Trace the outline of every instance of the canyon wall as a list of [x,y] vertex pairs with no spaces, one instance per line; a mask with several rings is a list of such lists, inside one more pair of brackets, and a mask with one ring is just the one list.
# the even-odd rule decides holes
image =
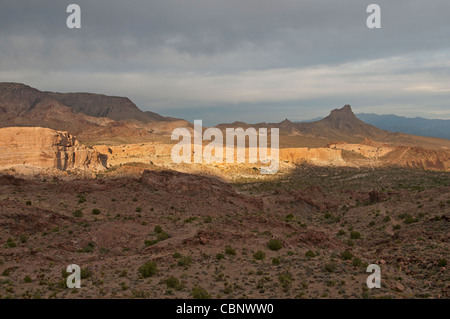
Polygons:
[[69,134],[68,132],[58,131],[46,128],[36,127],[10,127],[6,128],[0,128],[0,168],[10,168],[19,165],[35,166],[41,168],[52,168],[62,170],[78,169],[85,170],[99,170],[104,169],[101,160],[99,152],[81,145],[74,136]]

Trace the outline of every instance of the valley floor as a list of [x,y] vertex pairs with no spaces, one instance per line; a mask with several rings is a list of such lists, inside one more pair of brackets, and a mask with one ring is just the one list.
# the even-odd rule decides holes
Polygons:
[[[56,177],[27,180],[7,175],[0,175],[0,297],[5,298],[357,298],[450,298],[450,275],[448,263],[450,251],[450,173],[401,168],[342,168],[300,166],[289,174],[276,179],[259,180],[250,178],[229,184],[213,177],[194,175],[171,171],[142,170],[138,167],[130,167],[134,177],[101,175],[96,178],[65,180]],[[66,288],[66,267],[77,263],[82,269],[81,289]],[[367,264],[380,264],[382,289],[367,289]]]

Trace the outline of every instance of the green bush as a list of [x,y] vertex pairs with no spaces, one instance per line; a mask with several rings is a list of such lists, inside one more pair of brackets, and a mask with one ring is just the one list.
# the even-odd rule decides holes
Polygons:
[[405,218],[404,223],[406,224],[410,224],[418,222],[419,220],[418,218],[414,218],[411,216],[409,216]]
[[182,257],[182,256],[179,252],[175,252],[172,256],[172,257],[177,259]]
[[272,250],[275,251],[277,251],[281,249],[282,247],[282,242],[277,239],[272,239],[267,243],[267,247]]
[[360,233],[356,231],[352,231],[350,235],[350,238],[353,239],[357,239],[361,238],[361,234]]
[[324,270],[331,273],[335,271],[336,271],[337,267],[337,265],[335,263],[331,262],[326,264],[325,263]]
[[77,252],[90,253],[94,251],[94,244],[93,242],[89,242],[87,245],[87,246]]
[[347,251],[342,252],[340,255],[341,258],[345,260],[349,260],[352,259],[353,255],[350,251],[346,250]]
[[225,252],[228,256],[229,255],[235,256],[236,254],[236,250],[229,245],[225,247]]
[[158,241],[156,240],[146,240],[145,239],[144,244],[146,247],[154,245],[158,243]]
[[101,214],[100,213],[100,210],[96,208],[95,207],[92,211],[92,214],[97,215]]
[[141,207],[137,207],[135,211],[137,212],[141,212],[142,210],[142,208]]
[[191,294],[194,299],[210,299],[211,297],[209,293],[203,288],[199,286],[196,286],[192,289]]
[[219,260],[225,259],[223,258],[225,257],[224,254],[220,253],[219,253],[216,255],[216,259]]
[[26,276],[24,279],[24,282],[27,283],[31,283],[32,281],[31,277],[30,276]]
[[257,260],[261,260],[265,259],[265,253],[263,251],[259,250],[253,254],[253,258]]
[[272,264],[277,266],[280,265],[280,261],[279,258],[272,258]]
[[19,237],[19,241],[22,243],[26,243],[28,241],[28,237],[27,235],[23,233],[23,235],[22,233]]
[[168,239],[170,236],[165,232],[160,232],[162,233],[158,233],[157,236],[157,241],[162,241]]
[[15,242],[12,238],[8,238],[6,244],[3,246],[6,248],[12,248],[16,247],[16,243]]
[[80,218],[84,215],[83,214],[81,210],[77,210],[73,212],[73,216],[77,218]]
[[345,231],[341,229],[341,231],[340,229],[337,235],[339,236],[342,236],[346,234],[346,232]]
[[158,225],[154,227],[154,232],[158,234],[163,232],[163,230],[161,226],[159,225]]
[[142,278],[147,278],[152,276],[156,274],[157,272],[157,267],[156,263],[152,261],[149,261],[146,263],[138,269],[138,272],[144,277]]
[[184,256],[186,257],[181,257],[178,261],[178,266],[185,267],[191,266],[190,265],[192,261],[192,258],[189,256]]
[[310,250],[306,252],[305,255],[307,258],[314,258],[316,256],[314,252]]
[[441,267],[445,267],[447,265],[447,261],[446,259],[442,259],[438,261],[438,266]]
[[284,291],[288,291],[291,288],[292,284],[292,277],[290,273],[283,273],[278,276],[278,279]]
[[295,217],[291,214],[290,214],[285,217],[285,221],[288,222],[292,221],[294,218]]
[[352,261],[352,265],[356,267],[358,267],[362,266],[362,262],[360,258],[356,257],[354,257]]
[[78,203],[80,204],[86,202],[86,199],[84,195],[82,194],[78,194],[77,197],[79,198]]
[[183,284],[181,283],[180,283],[179,279],[173,276],[169,276],[165,281],[166,286],[169,288],[171,288],[179,291],[180,290],[183,288]]

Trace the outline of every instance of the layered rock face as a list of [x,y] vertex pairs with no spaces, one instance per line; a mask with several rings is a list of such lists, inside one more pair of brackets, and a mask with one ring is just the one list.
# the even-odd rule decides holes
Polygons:
[[52,168],[61,170],[82,169],[100,170],[104,168],[101,161],[100,154],[96,151],[80,144],[75,137],[66,132],[38,127],[9,127],[0,129],[0,168],[8,168],[20,165],[27,165],[42,168]]
[[341,150],[325,148],[288,148],[284,149],[280,149],[280,160],[285,161],[289,161],[293,163],[297,163],[304,162],[310,163],[318,165],[344,165],[345,163],[342,157],[342,152]]

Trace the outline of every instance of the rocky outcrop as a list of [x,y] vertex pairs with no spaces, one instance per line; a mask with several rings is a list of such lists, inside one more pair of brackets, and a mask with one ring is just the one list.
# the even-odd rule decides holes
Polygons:
[[343,150],[359,154],[365,157],[370,159],[377,160],[381,157],[384,156],[394,150],[395,148],[382,145],[378,146],[378,145],[374,146],[370,145],[356,144],[352,144],[344,142],[338,142],[334,143],[327,144],[330,149],[336,149]]
[[0,129],[0,168],[9,168],[20,165],[34,166],[41,168],[52,168],[62,170],[78,169],[87,170],[99,170],[104,168],[101,161],[100,154],[96,151],[80,144],[75,137],[67,132],[38,127],[9,127]]
[[281,161],[288,161],[294,163],[300,163],[304,162],[313,164],[318,165],[344,165],[345,163],[342,157],[342,152],[341,150],[325,148],[287,148],[283,149],[280,149],[279,153]]

